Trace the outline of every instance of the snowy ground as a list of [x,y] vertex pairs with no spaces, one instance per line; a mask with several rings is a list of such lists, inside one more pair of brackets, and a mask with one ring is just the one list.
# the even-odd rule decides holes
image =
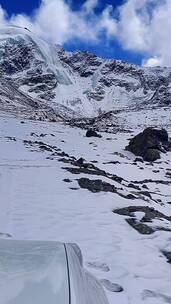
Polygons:
[[[171,168],[171,153],[162,156],[161,160],[152,165],[145,163],[134,164],[134,156],[124,150],[132,133],[103,134],[102,138],[85,138],[85,131],[55,123],[25,121],[22,125],[20,119],[4,115],[0,115],[0,231],[11,235],[15,239],[55,240],[65,242],[74,242],[79,245],[83,253],[85,266],[100,279],[105,279],[122,286],[125,291],[118,293],[106,290],[110,304],[156,304],[171,303],[171,266],[161,251],[165,250],[171,252],[171,222],[164,219],[156,219],[148,226],[164,227],[166,231],[157,231],[149,235],[141,234],[130,226],[125,220],[130,217],[112,213],[116,209],[131,206],[146,206],[153,207],[165,215],[171,216],[171,178],[166,174]],[[74,174],[63,168],[68,167],[74,167],[70,161],[66,162],[72,156],[77,158],[83,157],[86,161],[107,172],[125,178],[121,185],[105,176],[99,176],[82,173]],[[117,187],[119,193],[103,192],[93,193],[86,189],[80,189],[77,179],[82,177],[93,179],[99,179]],[[151,198],[128,186],[130,180],[142,190],[147,191],[142,185],[148,186]],[[140,220],[144,214],[143,212],[135,212],[136,218]],[[123,197],[129,194],[135,195],[134,200]],[[167,184],[155,183],[156,180],[165,181]],[[140,182],[150,178],[153,182]],[[71,182],[63,181],[68,178]],[[107,284],[108,290],[111,284]],[[68,154],[67,157],[62,151]],[[136,133],[140,130],[135,129]]]

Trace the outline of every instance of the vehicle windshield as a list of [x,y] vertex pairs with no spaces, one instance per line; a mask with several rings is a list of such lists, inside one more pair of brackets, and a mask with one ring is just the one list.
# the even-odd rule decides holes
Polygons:
[[69,299],[68,282],[67,267],[65,249],[63,244],[54,242],[26,241],[17,241],[0,239],[0,304],[58,304],[56,303],[64,304],[69,304]]

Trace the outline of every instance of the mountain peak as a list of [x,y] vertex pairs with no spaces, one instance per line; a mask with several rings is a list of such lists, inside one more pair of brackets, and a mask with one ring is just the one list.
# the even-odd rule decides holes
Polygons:
[[[107,112],[111,110],[150,107],[156,107],[171,104],[171,68],[144,68],[131,64],[116,60],[106,60],[98,57],[86,51],[67,52],[60,46],[50,44],[32,34],[29,29],[16,26],[10,26],[0,29],[0,55],[1,86],[3,85],[2,92],[5,85],[11,90],[14,100],[7,103],[3,93],[1,99],[1,107],[10,109],[9,105],[18,110],[26,104],[30,104],[30,99],[37,103],[38,108],[45,107],[49,107],[56,111],[63,109],[68,112],[77,116],[95,116],[99,113]],[[19,95],[24,97],[24,101],[20,100]]]

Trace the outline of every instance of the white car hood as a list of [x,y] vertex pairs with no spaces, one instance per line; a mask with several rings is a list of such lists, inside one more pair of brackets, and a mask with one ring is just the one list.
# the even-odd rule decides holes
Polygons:
[[68,283],[68,279],[66,257],[64,245],[56,242],[22,241],[6,240],[0,239],[0,303],[3,304],[57,304],[57,303],[64,304],[69,304]]

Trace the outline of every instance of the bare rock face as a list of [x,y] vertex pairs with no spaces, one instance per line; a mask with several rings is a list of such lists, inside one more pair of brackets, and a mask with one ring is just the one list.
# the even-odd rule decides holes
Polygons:
[[144,160],[149,161],[154,161],[160,158],[160,152],[166,153],[164,152],[170,151],[170,144],[168,134],[166,130],[164,129],[147,128],[141,133],[140,133],[131,139],[128,146],[125,149],[133,153],[137,156],[141,156]]

